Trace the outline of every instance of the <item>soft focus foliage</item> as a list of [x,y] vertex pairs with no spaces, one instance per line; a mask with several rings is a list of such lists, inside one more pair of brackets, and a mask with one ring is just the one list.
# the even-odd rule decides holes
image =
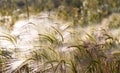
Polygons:
[[0,73],[120,73],[120,18],[120,1],[118,0],[0,0]]

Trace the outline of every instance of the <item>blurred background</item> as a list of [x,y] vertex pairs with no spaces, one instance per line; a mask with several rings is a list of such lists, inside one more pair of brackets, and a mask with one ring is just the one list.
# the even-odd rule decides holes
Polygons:
[[73,20],[75,23],[75,25],[83,25],[81,26],[88,25],[94,23],[100,22],[103,18],[107,17],[113,13],[119,13],[120,11],[120,1],[118,0],[0,0],[0,16],[11,16],[17,19],[18,18],[20,14],[24,13],[28,13],[29,11],[29,14],[34,13],[34,14],[36,13],[40,13],[41,11],[56,12],[59,17],[65,20]]

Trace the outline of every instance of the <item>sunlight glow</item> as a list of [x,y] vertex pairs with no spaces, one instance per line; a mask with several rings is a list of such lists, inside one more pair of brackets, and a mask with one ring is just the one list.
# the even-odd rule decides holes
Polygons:
[[21,66],[24,61],[25,63],[25,60],[17,60],[19,61],[15,61],[11,63],[11,65],[12,69],[10,70],[16,70],[14,69],[19,68],[20,64]]

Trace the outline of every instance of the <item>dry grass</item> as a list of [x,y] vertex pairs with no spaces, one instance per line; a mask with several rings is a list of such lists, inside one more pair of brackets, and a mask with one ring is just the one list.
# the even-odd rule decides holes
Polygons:
[[[79,8],[73,6],[70,12],[66,13],[70,10],[67,6],[67,4],[77,4],[76,2],[72,1],[68,3],[65,3],[65,7],[64,5],[59,6],[59,9],[55,8],[53,13],[51,10],[52,6],[54,9],[54,3],[52,3],[52,0],[44,2],[46,7],[43,10],[48,10],[48,12],[42,12],[41,15],[33,16],[35,15],[32,16],[30,11],[32,10],[34,13],[34,9],[35,5],[31,6],[31,4],[29,7],[29,0],[25,1],[26,6],[25,8],[26,12],[27,13],[23,16],[24,20],[15,21],[21,18],[21,12],[18,12],[20,11],[15,8],[17,8],[15,4],[14,4],[13,8],[8,9],[8,11],[4,10],[0,13],[2,16],[0,20],[0,26],[1,24],[0,31],[0,73],[120,73],[120,41],[119,37],[120,35],[119,24],[120,20],[119,13],[114,13],[108,17],[104,19],[102,19],[108,15],[109,15],[109,8],[103,9],[99,9],[101,7],[101,3],[99,7],[98,1],[92,2],[90,1],[92,0],[85,1],[81,1],[83,5],[82,4],[80,16],[79,15]],[[7,4],[6,0],[1,8],[3,9],[7,8]],[[110,6],[114,8],[114,4],[108,3]],[[14,0],[9,1],[13,3],[14,3]],[[7,18],[8,15],[10,15],[10,18]],[[39,7],[39,4],[35,6]],[[38,11],[39,11],[43,9],[38,9]],[[11,12],[15,12],[15,16],[13,13]],[[44,8],[44,5],[40,5],[43,7]],[[35,2],[40,2],[39,0]],[[23,8],[23,13],[24,11],[24,6]],[[96,10],[98,8],[99,12]],[[6,23],[9,21],[11,23]],[[103,14],[103,16],[99,15]],[[26,17],[30,19],[26,19],[26,18]],[[101,23],[97,23],[100,22],[101,20]],[[92,5],[94,4],[95,6]],[[6,17],[4,16],[7,15]]]

